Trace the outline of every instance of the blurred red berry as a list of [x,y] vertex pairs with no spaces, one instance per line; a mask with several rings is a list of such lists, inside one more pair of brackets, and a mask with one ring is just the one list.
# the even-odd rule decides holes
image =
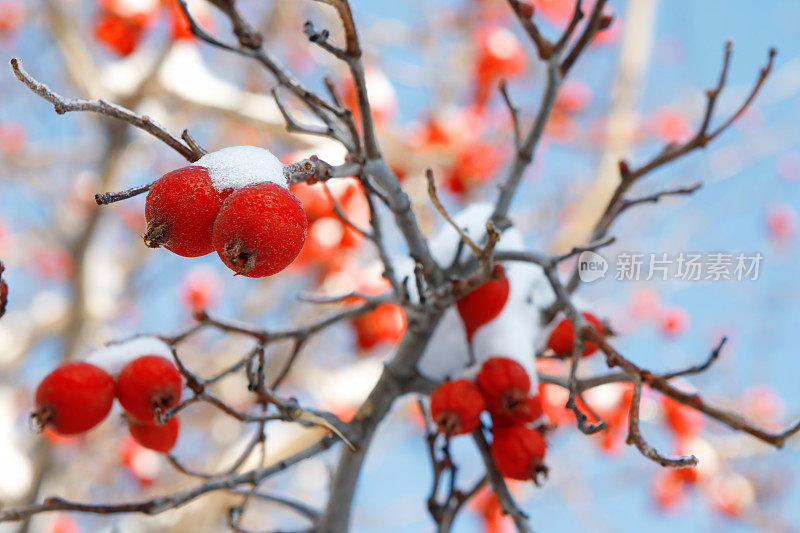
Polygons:
[[692,408],[682,404],[675,400],[666,396],[662,396],[662,407],[665,420],[669,428],[678,436],[682,438],[690,438],[695,436],[701,431],[703,424],[703,414]]
[[529,398],[531,382],[528,374],[522,365],[512,359],[501,357],[493,357],[484,361],[476,378],[477,383],[486,401],[487,408],[492,416],[493,422],[497,425],[507,425],[532,421],[542,415],[542,407],[538,398]]
[[678,506],[683,500],[686,494],[686,488],[680,472],[672,468],[664,468],[657,471],[653,481],[652,492],[654,500],[660,510],[665,511],[671,510]]
[[181,301],[190,311],[194,312],[208,309],[218,298],[222,283],[219,277],[213,270],[203,267],[195,267],[188,272],[183,281],[180,292]]
[[0,122],[0,151],[9,154],[14,154],[23,150],[27,142],[27,132],[24,126],[16,122],[10,121]]
[[179,431],[179,422],[177,417],[173,416],[164,425],[148,424],[140,423],[133,421],[129,422],[128,427],[130,434],[137,443],[146,448],[162,453],[166,453],[172,449],[176,443]]
[[394,344],[400,341],[406,328],[406,318],[402,308],[396,304],[384,303],[379,305],[373,310],[352,319],[352,324],[356,333],[358,347],[363,350],[369,350],[382,342]]
[[493,440],[491,446],[491,454],[498,471],[503,477],[520,480],[536,480],[541,472],[546,474],[547,470],[543,463],[546,452],[546,443],[541,431],[521,425],[493,427]]
[[94,27],[94,34],[97,39],[115,53],[121,56],[127,56],[133,52],[142,38],[145,27],[143,21],[130,17],[122,16],[118,14],[104,11],[99,16]]
[[681,307],[675,306],[664,308],[659,314],[658,323],[661,333],[668,336],[674,336],[683,334],[689,329],[690,319],[688,312]]
[[[564,357],[572,354],[575,338],[575,334],[573,326],[569,319],[563,318],[555,327],[550,334],[548,339],[547,346],[558,356]],[[582,312],[582,316],[593,328],[602,335],[607,334],[606,329],[596,316],[587,312]],[[585,341],[582,356],[585,357],[592,354],[598,350],[597,346],[593,342]]]
[[766,219],[767,227],[772,238],[778,241],[787,241],[795,235],[797,228],[797,213],[789,204],[778,204],[769,208],[766,214]]
[[674,109],[665,107],[657,109],[653,112],[651,122],[651,128],[654,134],[666,142],[671,143],[684,141],[692,135],[692,127],[687,117],[682,113]]
[[738,519],[742,517],[748,509],[752,507],[755,502],[755,491],[750,481],[742,475],[736,474],[726,474],[716,478],[711,484],[711,489],[714,507],[721,512],[731,518]]
[[441,432],[448,436],[453,436],[472,432],[479,426],[481,413],[485,407],[485,402],[480,390],[475,384],[465,379],[460,379],[453,381],[448,381],[436,387],[430,396],[432,417]]

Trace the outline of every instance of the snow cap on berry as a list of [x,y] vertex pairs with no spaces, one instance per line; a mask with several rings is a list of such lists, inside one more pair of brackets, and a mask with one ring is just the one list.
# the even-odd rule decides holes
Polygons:
[[157,355],[171,360],[172,354],[170,348],[166,343],[156,337],[150,336],[143,336],[112,344],[91,353],[85,358],[86,362],[101,368],[113,376],[117,376],[122,369],[131,361],[143,355]]
[[232,146],[204,155],[195,164],[207,169],[213,185],[218,192],[239,189],[247,185],[263,182],[270,182],[286,187],[286,179],[283,172],[283,165],[278,158],[267,149],[251,146]]

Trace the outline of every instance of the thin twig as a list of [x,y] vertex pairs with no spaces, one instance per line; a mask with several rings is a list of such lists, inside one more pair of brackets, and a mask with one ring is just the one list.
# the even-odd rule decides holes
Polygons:
[[146,115],[140,115],[124,107],[115,104],[109,103],[102,99],[91,100],[79,99],[68,99],[54,92],[46,85],[38,81],[27,73],[23,68],[18,58],[11,58],[10,64],[15,77],[37,95],[53,104],[55,112],[59,114],[75,111],[88,111],[124,121],[154,136],[172,148],[189,161],[193,162],[202,157],[203,153],[192,148],[170,133],[161,125]]

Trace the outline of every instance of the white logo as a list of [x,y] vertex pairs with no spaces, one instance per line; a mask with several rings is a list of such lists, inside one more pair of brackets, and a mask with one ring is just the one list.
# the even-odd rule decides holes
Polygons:
[[581,281],[589,283],[605,277],[608,267],[608,263],[606,259],[597,253],[590,251],[584,251],[579,255],[578,262],[578,273]]

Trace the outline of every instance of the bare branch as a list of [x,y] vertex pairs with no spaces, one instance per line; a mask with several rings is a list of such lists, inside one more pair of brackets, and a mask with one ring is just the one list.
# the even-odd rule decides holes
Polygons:
[[627,439],[627,443],[636,445],[637,449],[646,457],[665,467],[682,467],[693,466],[698,463],[698,459],[694,455],[688,456],[666,456],[661,454],[646,442],[641,434],[639,426],[639,410],[641,401],[642,389],[642,381],[641,376],[637,374],[633,379],[633,391],[629,416],[629,431]]
[[728,341],[727,337],[723,336],[716,347],[711,352],[709,356],[705,362],[701,364],[692,366],[682,370],[670,372],[663,374],[662,377],[667,380],[688,375],[701,373],[707,370],[712,364],[718,360],[722,349]]
[[88,111],[124,121],[154,136],[172,148],[189,161],[194,162],[204,154],[188,146],[171,134],[162,126],[146,115],[140,115],[119,105],[109,103],[103,100],[68,99],[54,92],[46,85],[38,81],[27,73],[23,68],[19,59],[11,58],[10,64],[15,77],[33,92],[53,105],[56,113],[61,114],[74,111]]
[[[591,13],[582,33],[566,57],[561,64],[560,69],[561,74],[565,75],[601,28],[603,14],[602,12],[607,0],[597,0],[592,9]],[[573,28],[577,21],[574,15],[570,23]],[[575,13],[580,12],[580,6],[576,5]],[[561,38],[564,44],[568,39],[568,34],[567,39]]]
[[180,507],[210,492],[232,489],[241,485],[257,483],[293,465],[328,449],[335,441],[333,437],[326,437],[295,454],[272,465],[243,473],[216,477],[192,488],[166,496],[158,496],[145,500],[113,504],[91,504],[71,501],[58,497],[46,498],[43,503],[0,511],[0,522],[19,521],[35,514],[57,511],[77,511],[95,514],[141,513],[149,515],[159,514],[167,510]]
[[430,168],[426,170],[426,177],[428,184],[428,194],[431,201],[439,212],[455,230],[466,245],[470,247],[476,256],[480,257],[483,251],[469,236],[455,221],[449,214],[444,207],[438,197],[436,189],[435,182],[432,170]]
[[538,28],[533,20],[534,9],[530,4],[517,0],[508,0],[509,5],[516,15],[518,19],[536,47],[538,54],[541,59],[546,60],[552,56],[554,47],[552,42],[542,36]]
[[519,120],[519,110],[513,102],[509,94],[507,84],[505,80],[502,80],[499,85],[500,90],[504,100],[509,110],[511,116],[514,133],[515,147],[518,151],[521,147],[521,128]]
[[[722,90],[726,81],[732,46],[730,40],[725,46],[720,76],[716,86],[706,92],[707,100],[704,118],[695,135],[684,143],[670,144],[664,147],[660,153],[637,168],[631,168],[627,161],[623,160],[619,162],[620,174],[620,182],[611,197],[603,214],[595,225],[591,235],[592,240],[603,238],[619,215],[630,206],[646,202],[655,202],[663,195],[688,194],[692,187],[670,191],[638,199],[629,200],[624,197],[631,187],[646,174],[683,156],[696,149],[703,148],[734,123],[751,105],[770,73],[776,53],[774,48],[770,49],[766,65],[760,69],[758,76],[749,94],[733,114],[711,133],[707,133],[719,94]],[[581,282],[575,269],[567,286],[569,292],[574,291]]]

